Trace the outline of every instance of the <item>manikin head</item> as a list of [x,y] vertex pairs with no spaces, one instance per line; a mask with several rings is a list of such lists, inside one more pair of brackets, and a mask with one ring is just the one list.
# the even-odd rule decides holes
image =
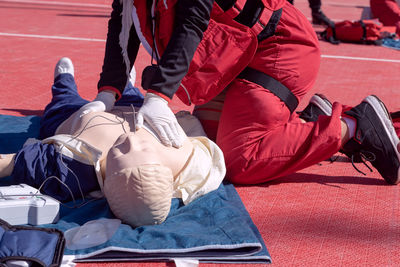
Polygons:
[[159,143],[155,138],[143,129],[141,129],[136,133],[127,133],[120,136],[109,151],[106,158],[106,163],[104,184],[103,191],[111,209],[115,216],[124,222],[134,227],[146,225],[160,224],[165,220],[169,212],[173,193],[174,176],[171,164],[169,164],[174,157],[183,157],[179,154],[186,151],[168,148]]

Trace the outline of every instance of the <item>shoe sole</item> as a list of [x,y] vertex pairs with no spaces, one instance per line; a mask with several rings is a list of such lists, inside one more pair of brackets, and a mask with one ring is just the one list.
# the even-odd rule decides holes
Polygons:
[[[388,111],[386,107],[382,101],[376,96],[374,95],[370,95],[372,96],[368,96],[362,101],[368,103],[375,111],[377,113],[380,120],[387,134],[396,153],[398,159],[400,162],[400,154],[397,148],[397,147],[399,143],[400,142],[395,130],[391,119]],[[393,183],[397,184],[399,182],[400,178],[400,169],[399,167],[397,174],[397,180]]]
[[324,97],[319,96],[321,95],[316,94],[311,97],[310,102],[322,110],[326,116],[331,116],[332,112],[332,105],[330,101]]

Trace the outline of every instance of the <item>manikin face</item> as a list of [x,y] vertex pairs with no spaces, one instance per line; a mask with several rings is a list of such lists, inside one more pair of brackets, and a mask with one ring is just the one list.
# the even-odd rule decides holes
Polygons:
[[158,141],[151,137],[137,133],[125,133],[119,137],[107,154],[105,176],[103,191],[109,204],[110,208],[116,217],[133,226],[149,225],[158,224],[164,221],[169,212],[173,190],[174,179],[171,168],[163,164],[163,147],[158,145]]

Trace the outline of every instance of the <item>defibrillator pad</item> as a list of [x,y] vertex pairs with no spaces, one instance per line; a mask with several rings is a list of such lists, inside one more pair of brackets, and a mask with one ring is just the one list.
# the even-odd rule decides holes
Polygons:
[[[20,266],[41,267],[51,267],[60,266],[64,252],[65,240],[63,234],[60,230],[52,228],[42,228],[30,226],[13,226],[0,219],[0,266],[15,266],[15,263],[19,263]],[[25,261],[26,265],[20,265]]]

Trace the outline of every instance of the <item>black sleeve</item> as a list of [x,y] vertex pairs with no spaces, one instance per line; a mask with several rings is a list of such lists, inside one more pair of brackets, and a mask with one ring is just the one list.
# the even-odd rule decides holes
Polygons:
[[203,36],[204,31],[207,29],[214,0],[179,0],[177,5],[175,24],[176,25],[169,42],[152,77],[143,77],[143,79],[147,78],[150,82],[149,88],[143,89],[151,89],[162,93],[172,99],[172,97],[179,87],[181,81],[188,71],[190,63],[197,48]]
[[[111,17],[108,23],[108,30],[106,43],[104,60],[102,70],[98,84],[98,88],[105,86],[110,86],[116,88],[121,94],[126,85],[127,81],[126,66],[122,54],[122,49],[119,43],[119,36],[122,26],[121,16],[122,10],[122,5],[119,0],[114,0],[112,6],[113,10],[111,14]],[[140,42],[137,36],[134,26],[132,25],[130,32],[130,36],[128,44],[128,48],[131,68],[135,60],[139,49]]]

